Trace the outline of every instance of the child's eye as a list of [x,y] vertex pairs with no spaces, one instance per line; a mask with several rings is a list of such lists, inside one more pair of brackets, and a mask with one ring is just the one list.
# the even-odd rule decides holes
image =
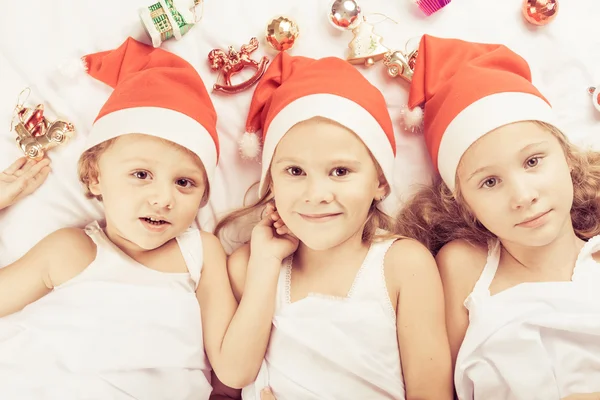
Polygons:
[[487,179],[483,181],[481,187],[491,188],[497,185],[497,179],[495,178],[487,178]]
[[176,182],[177,185],[185,188],[189,188],[195,186],[194,182],[188,179],[184,178],[180,179],[179,178]]
[[541,158],[537,156],[535,157],[529,158],[526,162],[526,166],[530,168],[536,167],[539,163]]
[[301,168],[297,167],[288,167],[286,170],[290,175],[295,176],[299,176],[303,174],[303,170]]
[[132,175],[136,178],[142,180],[144,180],[148,178],[149,177],[149,173],[146,171],[134,171]]
[[337,177],[343,177],[349,174],[349,170],[347,168],[339,167],[337,168],[335,168],[332,172],[333,175]]

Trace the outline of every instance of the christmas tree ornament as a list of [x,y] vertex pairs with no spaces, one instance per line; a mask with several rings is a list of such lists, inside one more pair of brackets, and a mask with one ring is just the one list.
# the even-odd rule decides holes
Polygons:
[[551,22],[556,16],[558,12],[558,0],[524,0],[522,6],[522,12],[525,19],[528,22],[535,25],[545,25]]
[[413,0],[422,12],[429,16],[438,11],[450,3],[451,0]]
[[[39,104],[33,108],[25,107],[23,103],[31,92],[28,88],[22,91],[16,106],[11,123],[11,131],[14,130],[17,136],[16,139],[17,144],[28,158],[36,160],[42,159],[47,151],[56,146],[64,143],[73,136],[75,130],[73,125],[65,120],[59,119],[50,122],[44,115],[44,108],[43,104]],[[21,97],[26,94],[25,98],[22,102]]]
[[600,87],[590,87],[588,88],[588,92],[592,97],[592,101],[595,108],[599,111],[600,111]]
[[331,5],[328,15],[328,19],[333,26],[341,30],[351,30],[354,35],[354,37],[348,46],[349,50],[347,57],[348,61],[353,64],[359,64],[363,63],[367,66],[373,65],[377,61],[381,60],[391,50],[382,44],[382,37],[374,33],[374,28],[372,24],[368,23],[363,15],[360,7],[355,0],[335,0]]
[[265,35],[267,43],[274,49],[278,51],[285,51],[293,47],[299,35],[299,30],[295,21],[289,18],[280,15],[279,17],[272,19],[267,26]]
[[190,30],[198,21],[196,14],[196,6],[200,4],[203,0],[159,0],[159,1],[147,7],[140,9],[139,14],[143,24],[152,41],[153,47],[159,47],[165,41],[174,37],[177,41]]
[[[248,44],[242,45],[240,51],[237,51],[230,45],[227,52],[221,49],[212,49],[208,56],[210,67],[213,71],[221,71],[220,77],[213,86],[213,90],[227,94],[232,94],[240,92],[249,88],[258,82],[266,70],[269,60],[267,57],[262,57],[260,61],[256,61],[250,58],[251,53],[255,51],[259,45],[258,39],[253,37]],[[240,72],[247,67],[253,68],[257,71],[245,81],[238,84],[233,85],[231,81],[232,76]]]

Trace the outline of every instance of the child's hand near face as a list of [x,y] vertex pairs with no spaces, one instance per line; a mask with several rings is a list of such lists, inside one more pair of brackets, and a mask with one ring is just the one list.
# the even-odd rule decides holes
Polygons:
[[49,159],[45,158],[39,161],[29,160],[25,157],[21,157],[0,174],[0,210],[12,205],[33,192],[45,181],[50,171],[49,163]]
[[281,262],[298,248],[299,241],[289,230],[279,215],[272,203],[269,203],[266,208],[265,215],[257,225],[253,228],[251,240],[251,253],[264,256],[271,256]]

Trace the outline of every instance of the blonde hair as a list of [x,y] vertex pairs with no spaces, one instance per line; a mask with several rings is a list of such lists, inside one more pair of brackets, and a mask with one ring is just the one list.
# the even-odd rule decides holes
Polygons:
[[[404,205],[397,218],[397,228],[400,233],[419,240],[435,254],[446,244],[460,238],[476,245],[486,246],[489,239],[497,238],[480,223],[470,211],[461,194],[457,179],[456,192],[452,192],[438,175],[432,185],[421,189]],[[595,151],[583,151],[571,143],[560,130],[549,124],[537,121],[532,121],[551,133],[557,138],[572,169],[571,176],[573,181],[574,193],[571,215],[574,231],[579,238],[586,240],[600,233],[600,153]]]
[[[102,202],[102,196],[93,194],[90,190],[90,185],[98,181],[99,171],[99,160],[103,153],[111,147],[116,142],[119,137],[115,137],[94,146],[85,151],[80,157],[78,163],[78,173],[79,179],[84,187],[86,197],[96,199]],[[203,205],[207,202],[210,195],[210,189],[205,169],[203,163],[197,154],[187,148],[165,139],[156,137],[161,141],[182,151],[194,158],[195,161],[202,171],[205,183],[205,187],[201,203]]]

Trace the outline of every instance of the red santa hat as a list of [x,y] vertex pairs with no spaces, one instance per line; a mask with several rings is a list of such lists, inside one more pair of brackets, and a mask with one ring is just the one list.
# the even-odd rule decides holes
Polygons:
[[179,57],[164,50],[143,44],[129,37],[121,46],[114,50],[87,55],[83,58],[88,74],[115,89],[100,111],[88,136],[85,150],[110,139],[130,133],[139,133],[154,136],[168,140],[188,149],[197,155],[203,163],[210,186],[218,159],[219,143],[216,127],[216,113],[209,95],[201,78],[191,64]]
[[258,193],[263,196],[266,190],[265,180],[276,146],[289,129],[298,123],[316,117],[323,117],[334,121],[353,131],[364,143],[378,163],[391,189],[396,147],[391,119],[382,93],[374,86],[354,67],[346,61],[335,57],[330,57],[317,60],[299,56],[291,56],[285,52],[281,52],[275,58],[256,87],[251,103],[246,125],[245,142],[257,140],[256,133],[262,130],[261,137],[263,145],[261,178]]
[[549,102],[532,84],[530,69],[526,61],[503,45],[473,43],[455,39],[445,39],[424,35],[421,40],[408,100],[408,108],[424,107],[424,133],[427,148],[434,165],[449,188],[454,189],[457,168],[463,154],[477,140],[494,129],[515,122],[534,120],[555,124],[555,116]]

